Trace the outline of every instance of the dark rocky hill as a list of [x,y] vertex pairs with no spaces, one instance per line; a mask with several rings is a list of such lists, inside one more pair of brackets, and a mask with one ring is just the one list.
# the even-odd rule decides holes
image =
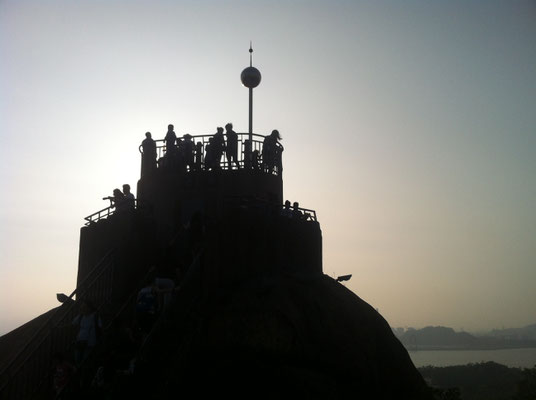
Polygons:
[[2,371],[24,347],[27,343],[39,330],[43,325],[53,317],[58,308],[54,308],[29,321],[10,332],[0,337],[0,371]]
[[369,305],[343,286],[327,276],[301,277],[280,274],[276,276],[266,276],[216,293],[208,298],[185,305],[184,298],[191,298],[191,288],[185,287],[154,330],[139,359],[137,377],[114,390],[125,393],[131,390],[150,398],[171,398],[170,393],[194,393],[198,396],[225,396],[256,398],[278,398],[292,396],[303,398],[428,399],[428,390],[421,376],[412,363],[407,352],[394,335],[386,321]]

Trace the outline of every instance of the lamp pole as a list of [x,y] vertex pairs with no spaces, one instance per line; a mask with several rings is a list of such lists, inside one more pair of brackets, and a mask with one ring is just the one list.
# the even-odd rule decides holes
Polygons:
[[249,88],[249,139],[251,144],[253,130],[252,129],[253,121],[252,123],[253,111],[253,88]]
[[253,123],[253,88],[257,87],[260,83],[261,79],[261,75],[260,71],[256,68],[252,66],[252,55],[253,51],[251,41],[249,50],[250,56],[250,66],[244,69],[241,74],[241,81],[243,85],[249,88],[249,140],[252,145]]

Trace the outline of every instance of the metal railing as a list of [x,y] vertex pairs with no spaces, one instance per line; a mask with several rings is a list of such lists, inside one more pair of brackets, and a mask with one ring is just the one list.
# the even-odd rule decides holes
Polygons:
[[114,214],[115,210],[116,209],[112,206],[108,206],[110,207],[105,208],[94,213],[84,218],[87,222],[84,224],[87,226],[100,220],[108,217],[113,214]]
[[[156,361],[159,368],[162,361],[179,348],[187,347],[188,343],[185,343],[185,336],[188,328],[188,324],[183,324],[171,323],[171,321],[184,321],[188,315],[194,314],[194,309],[201,301],[203,294],[203,265],[202,256],[206,250],[203,245],[195,254],[192,261],[186,270],[186,273],[179,283],[172,292],[172,297],[168,304],[159,314],[148,335],[139,349],[136,358],[136,368],[150,368]],[[161,351],[163,342],[166,344],[166,353],[162,355]]]
[[[317,222],[317,217],[316,212],[315,210],[298,207],[296,210],[298,211],[297,213],[293,214],[291,214],[291,218],[294,217],[306,221],[313,221]],[[296,209],[292,208],[292,212]]]
[[[131,293],[110,319],[103,327],[102,333],[106,336],[109,331],[112,327],[114,323],[123,319],[125,320],[134,318],[132,314],[134,313],[136,302],[139,291],[147,280],[155,272],[155,268],[153,265],[145,274],[142,278],[138,280],[138,283]],[[81,364],[70,378],[66,385],[62,388],[56,396],[56,399],[70,398],[73,394],[78,389],[80,374],[82,368],[87,367],[88,363],[95,360],[88,356]],[[98,352],[102,353],[102,349],[95,348],[94,351]],[[50,372],[48,381],[53,376]]]
[[[87,226],[100,220],[103,219],[107,218],[117,213],[116,207],[113,205],[109,206],[96,212],[88,216],[84,217],[85,222],[86,220],[85,226]],[[135,210],[138,206],[138,202],[136,198],[134,208]],[[129,209],[126,209],[125,212],[129,212]],[[124,210],[122,210],[118,212],[122,212]],[[130,211],[132,210],[131,208]]]
[[282,217],[292,219],[304,221],[312,221],[317,222],[317,215],[315,210],[298,207],[291,207],[285,210],[284,205],[271,203],[265,199],[253,196],[227,196],[224,200],[227,205],[236,205],[247,208],[260,208],[274,212]]
[[[118,309],[109,323],[105,325],[103,330],[104,334],[110,329],[116,320],[130,320],[134,319],[135,307],[139,290],[143,288],[149,277],[155,273],[156,267],[152,266],[145,274],[142,279],[138,280],[138,284]],[[178,294],[182,294],[184,291],[183,287],[192,280],[192,275],[200,279],[199,271],[200,257],[203,251],[201,247],[197,252],[188,268],[186,268],[186,274],[183,278],[180,284],[181,290],[179,291],[177,286],[171,294],[176,298]],[[140,362],[139,358],[147,346],[152,340],[157,326],[161,323],[162,315],[166,312],[169,307],[165,307],[157,312],[157,318],[152,327],[148,335],[144,340],[140,347],[136,350],[138,362]],[[58,399],[71,398],[76,398],[77,382],[75,374],[68,383],[60,392],[56,398]],[[179,232],[176,237],[180,237],[184,232]],[[102,350],[100,355],[102,357]]]
[[[263,147],[265,136],[257,134],[251,134],[251,145],[248,144],[250,133],[237,133],[237,162],[241,168],[262,170],[275,175],[281,175],[282,170],[281,163],[275,159],[270,162],[267,160],[263,160]],[[190,136],[193,143],[193,155],[186,156],[194,159],[193,166],[188,166],[187,170],[206,170],[211,169],[211,166],[205,164],[206,151],[210,139],[214,137],[214,134]],[[165,139],[155,140],[156,146],[156,157],[158,168],[165,168],[168,154],[168,149],[166,148]],[[226,147],[227,143],[226,141],[220,158],[217,163],[221,169],[232,169],[236,166],[233,161],[230,163],[227,158]],[[184,141],[184,136],[177,138],[178,146],[176,145],[174,150],[180,151],[181,145]],[[278,142],[276,142],[278,157],[280,157],[284,147]],[[201,143],[199,155],[196,149],[197,143]],[[143,158],[143,148],[140,144],[139,150]]]
[[[281,212],[281,216],[307,221],[317,221],[316,211],[311,209],[301,208],[303,207],[285,209],[283,205],[279,205]],[[102,219],[107,218],[115,213],[116,211],[113,206],[110,206],[94,213],[84,218],[87,221],[84,226],[88,226]],[[236,199],[227,198],[227,201],[242,202],[244,206],[254,202],[263,206],[270,206],[270,204],[264,199],[248,197],[247,199],[241,198],[234,198]],[[136,208],[138,203],[136,199]]]
[[74,341],[72,320],[78,315],[78,302],[73,301],[75,294],[77,300],[91,298],[94,302],[95,307],[99,309],[110,301],[112,288],[111,284],[114,264],[113,260],[114,250],[110,250],[95,266],[77,288],[69,296],[70,301],[57,309],[38,330],[7,366],[1,371],[0,394],[0,399],[24,399],[29,397],[38,387],[43,378],[47,376],[50,369],[53,354],[57,352],[65,352]]

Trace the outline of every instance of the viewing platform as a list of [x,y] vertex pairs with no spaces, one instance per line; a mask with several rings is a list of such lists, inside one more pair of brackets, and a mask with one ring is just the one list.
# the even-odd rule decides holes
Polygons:
[[151,163],[154,159],[157,170],[163,171],[175,168],[184,172],[221,169],[226,170],[240,169],[253,170],[258,170],[278,176],[282,176],[282,158],[283,146],[278,142],[274,142],[274,149],[268,152],[264,151],[264,144],[267,137],[259,134],[237,133],[237,165],[234,161],[230,162],[227,156],[228,144],[226,139],[220,154],[220,159],[213,163],[207,162],[207,151],[215,134],[185,135],[177,137],[175,146],[169,150],[165,139],[154,140],[156,151],[151,154],[145,151],[143,143],[138,147],[142,157],[142,169],[141,174],[142,178],[148,173],[152,172],[154,167]]
[[[280,214],[289,218],[296,218],[299,220],[308,221],[312,221],[317,222],[316,210],[308,209],[301,207],[294,207],[290,208],[290,211],[285,211],[284,206],[280,206]],[[84,220],[86,221],[85,226],[89,226],[98,222],[106,219],[115,214],[117,211],[114,206],[109,206],[85,217]],[[236,201],[241,202],[241,205],[245,205],[248,203],[240,199],[236,199]],[[136,200],[136,210],[138,207],[138,203]],[[257,202],[256,206],[259,207],[259,203]],[[231,198],[228,202],[233,202]]]
[[215,134],[191,135],[187,134],[177,137],[174,131],[171,138],[153,140],[149,132],[139,148],[141,159],[141,175],[138,184],[138,198],[125,210],[115,206],[113,197],[104,198],[111,200],[110,205],[85,217],[85,227],[106,219],[137,210],[148,210],[164,222],[179,211],[181,220],[186,221],[196,212],[211,213],[211,209],[220,215],[223,211],[237,206],[255,209],[270,209],[270,213],[298,220],[317,222],[316,211],[295,205],[284,205],[282,193],[282,160],[283,146],[278,142],[279,132],[266,136],[258,134],[240,133],[225,135],[222,130]]
[[233,198],[256,199],[260,204],[265,203],[283,205],[283,166],[282,159],[283,147],[279,142],[279,132],[275,130],[268,136],[251,133],[235,133],[232,129],[232,124],[227,124],[225,134],[223,128],[218,128],[216,133],[211,135],[176,135],[171,124],[164,139],[153,140],[149,131],[139,148],[141,155],[141,171],[137,194],[141,206],[151,208],[157,220],[166,226],[171,219],[187,222],[197,211],[212,217],[222,215],[227,199]]

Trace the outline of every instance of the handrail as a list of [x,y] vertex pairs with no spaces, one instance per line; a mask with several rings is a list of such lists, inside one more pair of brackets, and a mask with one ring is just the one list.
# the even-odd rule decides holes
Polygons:
[[[137,286],[115,314],[114,318],[104,328],[105,333],[110,328],[114,321],[122,315],[130,304],[134,306],[136,297],[142,285],[147,279],[156,269],[153,265],[147,272],[141,280],[140,279]],[[138,355],[142,353],[147,346],[151,341],[154,335],[155,329],[154,330],[166,309],[160,310],[159,317],[153,326],[147,337],[138,349]],[[190,280],[194,269],[195,265],[199,265],[199,259],[203,250],[201,247],[195,256],[187,269],[187,272],[181,283],[182,286],[186,280]],[[62,399],[66,392],[65,391],[69,391],[69,387],[70,383],[65,386],[58,395],[57,398]],[[73,382],[76,378],[74,375],[69,382]],[[175,295],[178,294],[174,290]]]
[[[84,220],[86,220],[85,226],[88,226],[102,219],[107,218],[113,215],[118,212],[117,211],[116,206],[112,205],[103,209],[93,213],[88,216],[84,217]],[[138,201],[136,198],[134,201],[134,208],[136,209],[138,206]]]
[[114,213],[115,210],[112,210],[113,206],[108,206],[110,207],[105,208],[83,218],[87,221],[85,225],[89,225],[101,219],[106,218]]
[[[237,196],[229,196],[224,200],[231,201],[235,201],[242,205],[246,205],[251,204],[251,202],[255,205],[260,205],[267,208],[272,206],[272,210],[276,208],[280,211],[280,216],[305,221],[312,221],[317,222],[317,215],[315,210],[299,207],[292,207],[288,209],[284,209],[284,205],[271,203],[265,199],[257,197]],[[287,214],[285,214],[285,210],[289,210]]]
[[[4,391],[8,389],[10,384],[21,377],[21,373],[26,369],[31,368],[30,361],[32,361],[34,368],[27,371],[30,378],[43,375],[43,369],[48,369],[49,365],[42,365],[44,360],[37,360],[35,354],[39,351],[44,351],[50,357],[52,352],[49,350],[55,347],[60,347],[61,343],[54,345],[55,338],[51,337],[53,332],[69,317],[73,317],[73,311],[78,304],[72,301],[64,311],[60,306],[35,333],[32,337],[5,368],[1,372],[0,376],[7,378],[2,384],[0,388],[0,397],[3,397]],[[114,265],[111,258],[116,249],[111,249],[101,259],[72,293],[69,297],[71,301],[76,294],[78,298],[91,290],[93,287],[98,285],[98,279]],[[63,315],[54,323],[52,322],[61,310],[63,311]],[[42,348],[47,340],[50,348],[47,352]],[[18,387],[19,391],[26,392],[31,388],[22,388]],[[10,367],[15,369],[9,372]],[[34,349],[29,349],[31,345]],[[65,342],[67,338],[63,338]],[[39,371],[35,371],[36,367]]]
[[172,312],[172,309],[180,305],[185,306],[189,312],[193,305],[201,295],[200,291],[195,293],[193,298],[190,298],[189,307],[182,302],[178,302],[178,298],[194,285],[194,279],[199,279],[200,268],[202,267],[201,262],[201,257],[205,250],[202,246],[197,252],[186,271],[185,275],[173,293],[173,298],[167,308],[165,308],[153,325],[148,335],[138,350],[139,362],[146,362],[146,357],[147,350],[158,338],[155,339],[155,335],[161,332],[159,328],[163,323],[163,316]]
[[[26,344],[17,354],[11,362],[1,371],[0,370],[0,375],[4,373],[14,362],[17,357],[27,348],[32,340],[41,335],[42,331],[46,325],[59,311],[61,307],[60,305],[56,310],[47,320],[46,322],[42,324],[40,329],[34,333],[30,339]],[[83,280],[79,286],[72,291],[68,298],[72,300],[79,290],[84,286],[91,276],[96,270],[116,249],[111,249],[104,255],[94,267],[86,276]]]
[[[103,332],[107,332],[111,327],[115,321],[119,319],[127,309],[129,305],[131,306],[135,304],[135,299],[143,282],[145,282],[151,274],[153,274],[156,268],[153,265],[146,273],[142,278],[138,280],[138,284],[136,287],[115,313],[113,317],[103,328]],[[76,382],[76,374],[79,374],[80,368],[75,371],[75,375],[71,376],[69,381],[66,386],[61,389],[60,393],[58,393],[56,397],[61,399],[64,394],[69,391],[69,386]],[[82,363],[80,367],[84,366],[89,359],[85,359]],[[51,374],[49,372],[48,376],[49,378]]]
[[[281,175],[282,171],[281,165],[276,162],[271,166],[267,165],[268,161],[263,159],[263,146],[266,136],[253,133],[237,133],[237,162],[241,168],[262,170],[271,174],[277,175]],[[189,170],[206,170],[212,167],[208,165],[205,165],[206,147],[210,140],[215,134],[203,134],[199,135],[189,135],[194,145],[194,166]],[[166,160],[168,153],[164,139],[154,139],[156,146],[156,158],[158,161],[158,168],[165,168]],[[229,170],[233,169],[233,162],[229,163],[226,154],[226,141],[219,161],[218,162],[220,168]],[[199,161],[197,161],[198,156],[195,151],[195,143],[201,143],[201,153],[199,156]],[[282,145],[276,141],[279,157],[284,150]],[[177,143],[182,143],[185,135],[181,137],[177,137]],[[143,158],[143,146],[139,145],[139,150]],[[250,135],[252,139],[250,147],[245,142],[249,141]]]
[[316,212],[315,210],[298,207],[298,209],[303,215],[303,220],[309,220],[317,222],[317,217]]

